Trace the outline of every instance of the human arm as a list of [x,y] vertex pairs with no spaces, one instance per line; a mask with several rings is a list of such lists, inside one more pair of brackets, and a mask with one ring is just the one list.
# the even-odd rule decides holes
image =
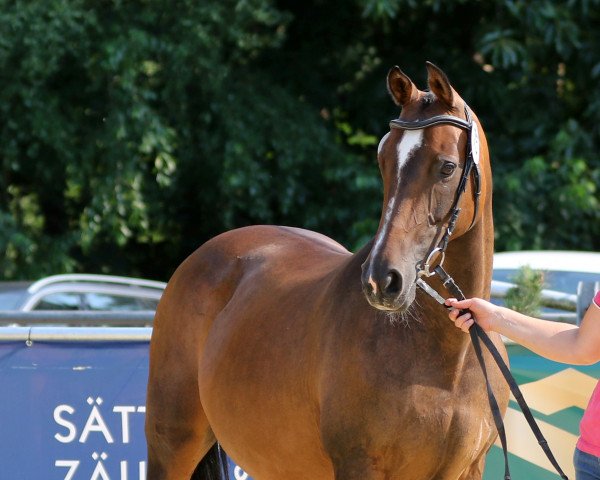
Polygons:
[[[581,365],[593,364],[600,361],[600,308],[596,302],[600,302],[600,295],[597,295],[585,314],[580,326],[543,320],[524,315],[508,308],[494,305],[480,298],[475,298],[458,301],[454,299],[448,299],[446,303],[456,309],[448,314],[457,327],[467,332],[472,325],[474,316],[480,326],[487,331],[494,331],[522,345],[536,353],[547,358],[558,362]],[[471,311],[460,315],[460,309],[468,309]]]

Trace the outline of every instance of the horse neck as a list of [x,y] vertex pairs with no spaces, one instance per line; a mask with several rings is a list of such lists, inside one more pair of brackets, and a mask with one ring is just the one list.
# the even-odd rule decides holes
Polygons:
[[[475,296],[489,298],[491,278],[493,249],[493,224],[490,207],[488,214],[484,214],[480,221],[468,232],[454,239],[449,243],[446,253],[444,268],[455,281],[467,298]],[[460,369],[466,353],[470,345],[470,337],[452,325],[448,318],[447,311],[436,303],[429,301],[422,302],[424,319],[427,324],[426,333],[448,359],[448,371],[452,372],[456,367]],[[430,284],[445,298],[448,294],[437,277],[431,277]],[[458,363],[452,364],[451,358],[455,359]]]
[[446,251],[445,269],[454,279],[464,293],[466,297],[479,297],[488,298],[490,293],[492,270],[492,264],[494,244],[494,232],[491,208],[486,208],[483,216],[479,222],[475,224],[471,230],[450,242]]

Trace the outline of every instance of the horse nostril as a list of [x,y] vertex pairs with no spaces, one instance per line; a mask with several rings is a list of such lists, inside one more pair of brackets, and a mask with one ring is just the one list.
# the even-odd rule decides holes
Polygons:
[[402,279],[399,273],[395,270],[390,270],[384,280],[382,291],[387,295],[397,295],[401,291],[402,283]]
[[374,289],[372,283],[370,282],[365,282],[367,283],[363,283],[363,290],[367,295],[371,295],[374,293]]

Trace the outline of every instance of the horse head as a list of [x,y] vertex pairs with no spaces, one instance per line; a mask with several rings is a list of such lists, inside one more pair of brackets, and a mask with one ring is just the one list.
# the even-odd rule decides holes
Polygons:
[[383,209],[378,229],[369,254],[362,266],[362,285],[366,298],[373,307],[382,310],[403,312],[414,302],[417,276],[429,268],[431,263],[442,262],[445,249],[450,238],[455,239],[469,231],[480,219],[481,214],[476,207],[479,187],[479,165],[481,158],[488,162],[487,147],[483,133],[474,115],[464,101],[457,93],[442,70],[428,62],[428,91],[420,91],[398,67],[391,68],[387,78],[388,89],[394,101],[402,108],[400,117],[390,123],[390,131],[381,139],[378,149],[378,161],[384,188]]

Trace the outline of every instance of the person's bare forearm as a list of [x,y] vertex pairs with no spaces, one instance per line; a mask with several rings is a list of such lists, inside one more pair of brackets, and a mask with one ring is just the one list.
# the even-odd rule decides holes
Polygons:
[[579,328],[574,325],[543,320],[527,316],[504,307],[498,307],[491,325],[493,330],[518,343],[538,354],[552,360],[564,363],[575,364],[586,364],[590,361],[584,356],[585,351],[579,344]]
[[447,305],[453,307],[448,314],[451,321],[459,328],[467,333],[475,321],[486,331],[494,331],[528,348],[539,355],[559,362],[582,365],[593,364],[600,361],[600,307],[595,300],[587,310],[579,326],[542,320],[524,315],[504,307],[500,307],[480,298],[476,297],[459,301],[452,298],[446,300]]

